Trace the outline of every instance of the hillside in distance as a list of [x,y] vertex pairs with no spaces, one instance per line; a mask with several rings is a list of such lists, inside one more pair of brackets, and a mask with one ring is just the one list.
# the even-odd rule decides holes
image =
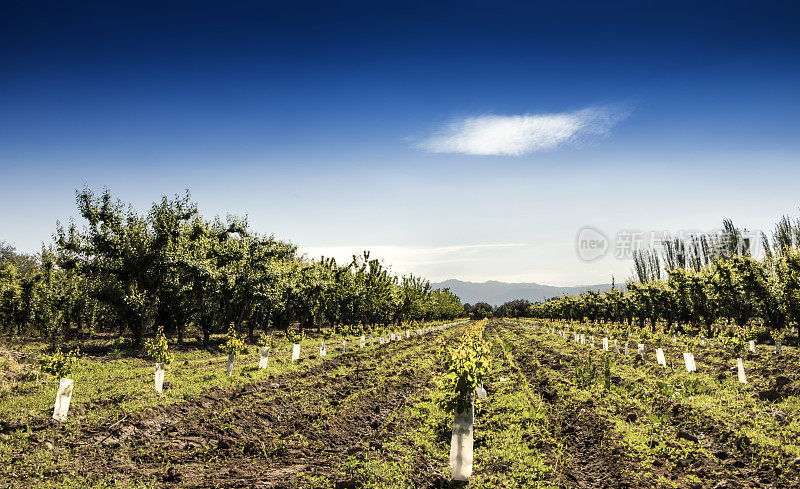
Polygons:
[[545,285],[534,283],[507,283],[496,281],[489,281],[481,283],[468,282],[452,279],[431,284],[433,288],[448,288],[461,299],[462,303],[474,304],[481,301],[497,306],[509,301],[519,299],[525,299],[531,302],[542,301],[552,297],[567,295],[578,295],[588,290],[603,292],[611,290],[612,284],[605,284],[570,286],[565,287]]

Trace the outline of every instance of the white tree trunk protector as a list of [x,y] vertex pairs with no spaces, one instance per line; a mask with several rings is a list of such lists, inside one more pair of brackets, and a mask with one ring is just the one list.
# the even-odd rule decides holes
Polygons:
[[691,372],[696,371],[696,367],[694,361],[693,354],[689,352],[684,352],[683,354],[686,368],[687,372]]
[[638,345],[637,354],[641,355],[642,357],[644,354],[644,344],[639,343]]
[[485,399],[487,398],[487,394],[485,389],[481,383],[480,385],[476,387],[475,391],[475,395],[477,399]]
[[706,345],[706,340],[705,338],[701,338],[701,345],[704,346]]
[[629,341],[626,340],[625,343],[624,352],[626,357],[629,356]]
[[751,340],[749,342],[749,350],[754,353],[755,353],[756,350],[755,341]]
[[586,335],[582,334],[580,336],[580,342],[581,344],[585,344],[585,336]]
[[379,338],[379,344],[382,345],[384,344],[384,339],[381,335]]
[[294,344],[292,350],[291,362],[295,362],[295,361],[299,360],[300,354],[300,345],[298,344]]
[[450,459],[451,475],[453,480],[459,480],[463,481],[468,480],[471,475],[473,463],[473,435],[474,409],[470,407],[465,409],[462,413],[455,413],[454,417],[451,441]]
[[226,371],[228,376],[231,376],[233,371],[234,361],[235,357],[233,354],[229,354],[227,362],[227,366]]
[[259,369],[263,369],[267,368],[269,356],[269,347],[262,347],[261,349],[259,363]]
[[593,348],[595,346],[594,337],[592,336],[590,336],[590,344]]
[[609,345],[608,338],[606,338],[604,337],[602,342],[603,350],[608,351],[609,349]]
[[373,335],[370,335],[369,337],[370,341],[370,345],[371,347],[374,346]]
[[346,340],[343,340],[342,343],[342,350],[345,351],[346,347]]
[[391,341],[394,341],[395,339],[395,333],[391,332],[393,333],[390,333],[390,337]]
[[363,334],[360,338],[360,348],[364,348],[365,346],[365,337]]
[[579,335],[576,333],[574,333],[574,340],[575,342],[579,342]]
[[65,421],[67,416],[73,390],[73,379],[62,378],[60,380],[54,406],[53,419],[59,421]]
[[615,351],[617,354],[620,354],[619,346],[618,341],[617,339],[614,339],[614,343]]
[[407,331],[406,329],[405,334],[406,339],[409,339],[410,337],[410,333],[408,329]]
[[781,344],[778,342],[776,342],[775,347],[775,354],[781,354]]
[[665,367],[667,366],[663,350],[661,347],[656,350],[657,362],[660,366],[661,365]]
[[158,393],[163,393],[164,369],[164,363],[156,363],[154,382],[155,391]]
[[737,370],[738,378],[739,382],[743,383],[747,383],[747,379],[745,374],[743,362],[742,358],[737,358]]
[[327,356],[326,355],[326,351],[325,342],[323,341],[322,340],[321,345],[319,352],[321,357]]

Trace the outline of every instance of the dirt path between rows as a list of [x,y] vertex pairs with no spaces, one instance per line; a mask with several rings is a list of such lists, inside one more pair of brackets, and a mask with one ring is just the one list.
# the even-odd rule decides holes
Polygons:
[[[549,419],[554,439],[560,441],[566,458],[557,475],[558,482],[566,487],[591,488],[624,488],[639,487],[623,479],[621,466],[630,462],[623,459],[622,452],[613,446],[615,436],[608,421],[596,412],[593,400],[584,402],[560,397],[558,389],[552,385],[546,372],[554,376],[563,375],[571,362],[569,357],[557,351],[549,350],[544,352],[522,327],[493,324],[493,333],[502,335],[515,363],[532,388],[540,393],[550,406]],[[505,336],[499,329],[512,333],[513,337]]]
[[[349,457],[368,449],[376,431],[392,431],[383,422],[418,391],[428,386],[435,372],[442,368],[432,359],[445,338],[457,334],[456,328],[363,351],[346,353],[307,370],[279,376],[269,380],[226,389],[213,389],[194,399],[133,415],[111,430],[89,427],[76,434],[67,434],[50,427],[47,434],[57,449],[68,443],[78,446],[69,465],[46,475],[57,478],[76,471],[112,477],[120,481],[154,481],[163,486],[281,488],[303,483],[308,478],[342,473],[332,470]],[[344,476],[338,475],[337,487],[348,487],[352,485]]]

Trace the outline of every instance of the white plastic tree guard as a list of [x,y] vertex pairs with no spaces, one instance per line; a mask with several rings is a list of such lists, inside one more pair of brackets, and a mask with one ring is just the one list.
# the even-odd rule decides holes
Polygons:
[[739,382],[743,383],[747,383],[747,380],[745,372],[742,358],[737,358],[737,374]]
[[263,369],[267,368],[269,356],[269,347],[262,347],[260,352],[259,365],[259,369]]
[[693,354],[689,352],[684,352],[683,354],[685,365],[687,372],[691,372],[696,371],[696,366],[694,360]]
[[342,351],[344,352],[346,349],[346,340],[342,340]]
[[233,372],[234,363],[235,355],[231,354],[229,354],[227,362],[226,372],[228,376],[231,376]]
[[756,352],[755,340],[750,340],[749,343],[749,350],[754,353]]
[[624,349],[624,353],[626,357],[629,356],[629,342],[627,339],[625,342]]
[[164,374],[165,374],[164,363],[156,363],[155,373],[154,378],[154,388],[157,393],[162,393],[163,391]]
[[371,333],[369,337],[370,345],[371,347],[375,345],[374,344],[373,336]]
[[53,415],[53,419],[59,421],[64,421],[66,420],[69,407],[73,390],[74,381],[72,379],[62,378],[59,383],[57,394],[55,400]]
[[775,354],[781,354],[782,349],[781,348],[781,343],[777,342],[776,341],[775,348]]
[[580,336],[580,342],[581,344],[585,344],[585,336],[586,335],[582,334]]
[[644,344],[638,343],[637,354],[638,354],[642,356],[644,355]]
[[450,460],[451,476],[453,480],[466,481],[471,475],[473,463],[473,438],[474,410],[472,406],[464,409],[463,413],[455,413],[454,417],[451,441]]
[[360,338],[360,343],[359,341],[360,348],[364,348],[365,346],[365,337],[363,334]]
[[618,341],[617,339],[614,339],[614,346],[616,354],[620,354],[619,346]]
[[475,395],[477,399],[486,399],[487,397],[487,393],[485,389],[481,383],[480,385],[476,387],[475,391]]
[[594,337],[592,336],[590,336],[590,343],[591,347],[594,347],[595,346]]
[[662,366],[667,367],[667,364],[665,358],[664,353],[662,348],[658,348],[656,351],[657,363]]
[[294,362],[300,359],[300,345],[298,344],[294,344],[292,349],[291,362]]
[[608,351],[609,349],[609,343],[608,338],[603,337],[602,344],[603,350]]
[[319,352],[321,358],[322,357],[326,356],[326,348],[324,340],[323,342],[322,340],[321,345]]

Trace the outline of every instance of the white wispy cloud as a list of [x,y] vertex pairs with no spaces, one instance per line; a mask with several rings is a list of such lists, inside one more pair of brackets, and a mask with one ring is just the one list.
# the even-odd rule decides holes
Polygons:
[[562,113],[511,115],[484,115],[465,118],[451,121],[436,134],[422,141],[419,145],[422,149],[437,153],[460,153],[472,155],[503,155],[518,156],[537,151],[550,150],[578,141],[584,135],[606,135],[614,125],[628,116],[629,111],[620,107],[600,106]]

